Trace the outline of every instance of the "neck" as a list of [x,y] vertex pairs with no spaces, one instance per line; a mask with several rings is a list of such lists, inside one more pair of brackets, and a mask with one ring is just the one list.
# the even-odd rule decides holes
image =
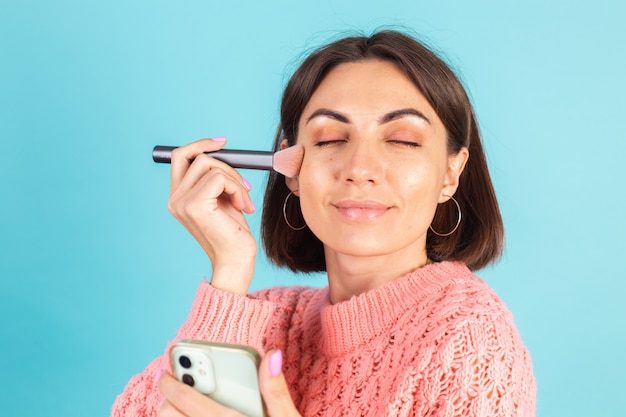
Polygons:
[[329,285],[329,297],[332,304],[341,302],[368,291],[378,288],[423,266],[430,262],[425,253],[411,256],[404,254],[397,254],[381,256],[368,256],[362,257],[326,252],[326,263]]

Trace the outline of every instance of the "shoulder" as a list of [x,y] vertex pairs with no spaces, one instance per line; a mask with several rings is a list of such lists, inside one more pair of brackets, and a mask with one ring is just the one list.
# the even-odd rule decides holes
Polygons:
[[437,300],[437,304],[441,312],[456,317],[468,319],[482,317],[492,319],[499,319],[503,318],[512,319],[512,315],[504,302],[492,288],[482,279],[469,270],[463,263],[453,262],[445,262],[442,268],[446,268],[451,271],[446,280],[442,280],[441,284],[430,293],[430,298]]
[[[430,339],[430,342],[440,345],[455,339],[457,344],[462,338],[467,343],[482,341],[486,342],[490,338],[497,338],[507,345],[521,345],[521,341],[515,325],[513,315],[504,302],[488,284],[469,270],[463,263],[443,262],[431,269],[438,279],[433,279],[428,286],[424,285],[421,297],[416,295],[414,307],[407,313],[412,323],[423,323],[416,328],[416,337]],[[424,327],[428,330],[423,334]]]
[[[439,395],[445,408],[463,404],[464,411],[450,411],[454,415],[534,415],[535,387],[531,358],[516,328],[512,314],[503,301],[486,282],[469,271],[457,266],[458,274],[434,290],[417,306],[413,320],[419,319],[426,322],[422,331],[413,335],[420,341],[420,351],[415,352],[414,365],[428,378],[434,378],[441,383]],[[487,412],[475,413],[467,411],[476,407]]]
[[305,286],[279,286],[255,291],[248,296],[253,299],[268,301],[283,309],[293,307],[310,304],[311,300],[326,296],[327,292],[326,286],[321,288]]

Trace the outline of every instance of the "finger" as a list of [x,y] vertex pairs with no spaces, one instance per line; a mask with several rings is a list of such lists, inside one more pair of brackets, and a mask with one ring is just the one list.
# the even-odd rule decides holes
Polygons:
[[[237,175],[233,177],[231,174],[234,170],[230,167],[225,171],[216,166],[197,186],[198,190],[207,187],[207,194],[215,193],[221,191],[221,195],[228,195],[232,206],[238,210],[242,210],[250,214],[256,210],[249,193],[251,186],[235,171]],[[218,199],[218,204],[224,201],[222,199]]]
[[167,401],[164,404],[165,412],[172,413],[167,416],[176,416],[173,410],[170,410],[170,406],[180,413],[180,415],[190,417],[200,417],[209,415],[232,416],[241,417],[241,414],[214,401],[185,384],[175,379],[168,372],[163,372],[160,377],[157,384],[160,392],[164,395]]
[[289,392],[287,384],[282,371],[282,365],[283,359],[281,350],[274,350],[268,352],[263,359],[259,371],[259,379],[260,387],[268,412],[269,416],[294,417],[300,415],[294,404]]
[[209,172],[216,170],[231,178],[243,187],[247,189],[246,182],[237,170],[224,162],[216,159],[206,154],[202,153],[197,155],[186,171],[184,177],[179,182],[177,188],[173,190],[174,192],[180,189],[189,189]]
[[[248,182],[241,176],[239,172],[224,162],[215,159],[205,154],[198,154],[190,166],[176,188],[171,190],[171,196],[183,194],[187,192],[197,184],[202,179],[206,177],[207,173],[223,175],[239,187],[245,195],[251,188]],[[213,195],[213,199],[219,195]],[[243,207],[238,207],[238,209],[243,209]],[[228,193],[232,195],[234,193]]]
[[233,206],[238,210],[243,210],[249,213],[254,212],[254,206],[248,193],[249,189],[242,181],[241,176],[232,177],[234,171],[231,167],[223,170],[221,166],[214,164],[215,160],[207,156],[200,155],[192,165],[179,187],[170,197],[170,210],[180,215],[185,213],[190,208],[194,207],[202,211],[211,211],[218,208],[217,202],[223,194],[228,195]]
[[182,147],[177,148],[172,151],[171,158],[171,170],[170,174],[171,184],[171,190],[175,190],[184,176],[192,162],[194,161],[197,156],[206,152],[212,152],[221,149],[225,144],[226,139],[222,137],[217,137],[212,139],[202,139]]
[[157,417],[185,417],[185,415],[183,414],[177,409],[168,401],[164,400],[157,414]]

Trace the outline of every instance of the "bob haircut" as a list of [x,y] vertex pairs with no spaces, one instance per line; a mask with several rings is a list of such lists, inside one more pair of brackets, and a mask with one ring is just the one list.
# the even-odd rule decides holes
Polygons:
[[[436,236],[429,228],[426,245],[427,256],[433,261],[462,261],[472,270],[478,270],[497,260],[502,253],[504,242],[503,223],[488,170],[478,127],[470,101],[462,85],[451,69],[434,53],[415,39],[397,31],[382,31],[369,36],[356,36],[343,38],[315,51],[304,60],[287,84],[282,97],[280,120],[274,144],[274,151],[278,151],[284,138],[291,147],[297,140],[299,122],[305,107],[315,91],[327,74],[340,64],[376,60],[392,62],[410,79],[431,105],[446,128],[449,154],[457,154],[463,146],[469,150],[469,158],[461,175],[455,197],[462,211],[462,221],[454,233],[445,237]],[[283,204],[289,193],[284,176],[275,172],[270,172],[263,206],[261,232],[264,248],[270,260],[277,265],[301,272],[320,272],[326,270],[323,243],[307,228],[292,231],[283,218]],[[438,206],[431,226],[438,232],[445,233],[453,229],[458,219],[457,206],[451,201]],[[290,198],[286,213],[290,223],[296,227],[305,223],[299,205],[299,198]]]

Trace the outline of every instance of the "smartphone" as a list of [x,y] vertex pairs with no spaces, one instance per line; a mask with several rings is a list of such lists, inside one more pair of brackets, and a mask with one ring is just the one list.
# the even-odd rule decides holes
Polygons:
[[260,392],[258,381],[258,369],[261,359],[259,354],[252,348],[245,346],[186,339],[176,342],[170,351],[170,359],[173,372],[177,379],[190,386],[221,404],[234,409],[249,417],[267,417],[265,407]]

